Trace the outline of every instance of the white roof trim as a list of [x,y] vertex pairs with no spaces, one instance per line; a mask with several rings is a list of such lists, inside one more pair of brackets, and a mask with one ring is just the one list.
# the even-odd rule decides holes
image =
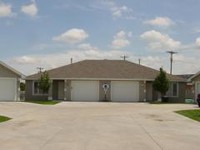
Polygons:
[[24,75],[10,66],[5,63],[1,61],[0,60],[0,64],[6,68],[13,72],[21,77],[24,77]]
[[191,80],[199,75],[200,75],[200,71],[198,72],[189,78],[188,81],[192,81]]

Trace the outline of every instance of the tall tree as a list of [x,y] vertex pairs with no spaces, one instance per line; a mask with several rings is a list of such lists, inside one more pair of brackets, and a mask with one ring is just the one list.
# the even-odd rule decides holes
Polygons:
[[169,86],[169,81],[167,77],[166,72],[161,68],[160,67],[160,72],[156,78],[155,79],[153,83],[153,88],[157,91],[161,93],[162,99],[164,95],[165,97],[167,90],[168,92]]
[[42,90],[43,94],[48,93],[51,83],[50,84],[50,79],[48,73],[49,72],[43,71],[45,72],[41,73],[41,76],[39,80],[39,88]]

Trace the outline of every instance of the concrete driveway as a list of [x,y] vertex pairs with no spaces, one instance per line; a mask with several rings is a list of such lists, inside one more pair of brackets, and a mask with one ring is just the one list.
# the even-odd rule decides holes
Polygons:
[[156,105],[152,105],[144,103],[86,103],[64,102],[56,105],[50,106],[19,102],[13,102],[3,103],[0,103],[0,114],[14,118],[8,122],[0,123],[0,149],[5,150],[134,150],[158,150],[162,149],[167,150],[189,150],[199,150],[200,136],[200,123],[179,115],[173,112],[175,110],[198,108],[194,105],[174,104]]

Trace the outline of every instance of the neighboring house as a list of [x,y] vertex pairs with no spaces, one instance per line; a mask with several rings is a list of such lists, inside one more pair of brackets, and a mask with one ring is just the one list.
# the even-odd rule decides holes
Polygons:
[[[47,98],[51,99],[73,101],[105,101],[105,84],[108,88],[106,92],[106,100],[117,102],[148,101],[156,100],[159,98],[157,92],[153,90],[152,83],[157,75],[159,74],[159,71],[140,65],[128,61],[120,60],[85,60],[64,66],[47,71],[50,77],[52,85],[48,93],[44,94],[43,95],[38,85],[38,80],[41,75],[40,73],[28,76],[26,79],[26,99],[34,100],[47,99]],[[185,96],[185,92],[186,81],[182,78],[175,76],[167,74],[167,75],[171,82],[169,90],[167,94],[170,98],[170,102],[184,102]]]
[[188,84],[190,84],[192,88],[191,87],[192,91],[191,89],[192,93],[192,97],[190,97],[196,100],[197,99],[197,95],[200,94],[200,72],[197,72],[197,73],[188,78]]
[[193,74],[185,74],[181,75],[177,75],[180,77],[185,78],[183,79],[187,80],[186,88],[185,93],[185,98],[188,99],[195,99],[196,98],[195,94],[196,96],[195,91],[195,86],[194,82],[190,81],[190,77],[191,78],[195,75]]
[[20,87],[19,89],[20,83],[20,79],[22,76],[22,74],[17,71],[4,63],[0,61],[0,101],[18,101],[20,96]]

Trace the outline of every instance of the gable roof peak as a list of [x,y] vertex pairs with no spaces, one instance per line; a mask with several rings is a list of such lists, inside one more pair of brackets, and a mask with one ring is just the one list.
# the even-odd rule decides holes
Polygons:
[[17,75],[21,77],[24,77],[24,75],[18,71],[13,68],[2,61],[0,61],[0,65],[1,65],[6,68],[8,69]]

